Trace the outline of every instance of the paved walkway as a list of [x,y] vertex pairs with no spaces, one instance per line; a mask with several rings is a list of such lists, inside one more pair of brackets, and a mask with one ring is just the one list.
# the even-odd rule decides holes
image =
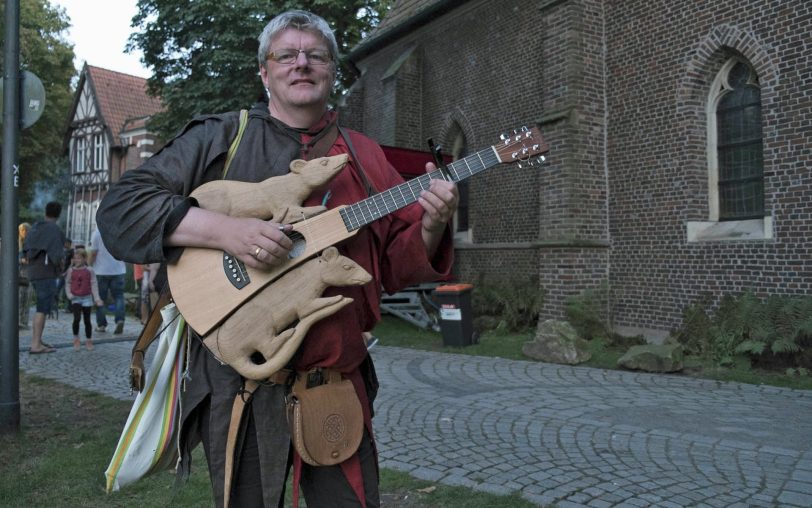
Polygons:
[[[382,387],[376,405],[375,425],[382,467],[406,471],[415,477],[500,494],[518,493],[538,505],[555,504],[559,507],[777,507],[812,507],[812,392],[657,375],[458,355],[422,352],[385,346],[386,337],[372,350]],[[58,322],[47,322],[45,341],[60,347],[56,354],[27,355],[30,336],[21,331],[20,370],[131,401],[127,378],[129,353],[140,326],[131,319],[122,335],[96,334],[96,350],[75,352],[70,345],[70,319],[63,314]]]

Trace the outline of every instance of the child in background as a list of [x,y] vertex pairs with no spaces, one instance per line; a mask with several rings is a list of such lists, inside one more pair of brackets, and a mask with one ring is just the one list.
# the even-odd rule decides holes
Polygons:
[[65,292],[70,303],[74,318],[72,325],[74,350],[80,350],[79,328],[80,318],[84,321],[86,341],[86,347],[89,351],[93,349],[92,337],[91,310],[94,303],[99,306],[104,304],[99,295],[97,279],[93,270],[87,263],[87,254],[85,250],[77,247],[74,251],[71,261],[71,265],[65,274]]
[[18,294],[19,302],[19,329],[24,330],[30,329],[29,323],[30,319],[31,295],[32,290],[27,275],[27,265],[28,261],[23,250],[23,243],[31,227],[29,223],[25,222],[18,225],[19,280],[19,290]]

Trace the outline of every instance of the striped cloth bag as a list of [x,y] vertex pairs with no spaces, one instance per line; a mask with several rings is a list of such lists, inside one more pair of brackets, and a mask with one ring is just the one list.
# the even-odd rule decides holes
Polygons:
[[105,473],[107,493],[114,491],[152,473],[175,467],[179,457],[178,442],[180,411],[180,389],[185,367],[186,343],[186,323],[174,304],[170,303],[161,309],[163,325],[145,381],[144,388],[135,399],[112,459]]

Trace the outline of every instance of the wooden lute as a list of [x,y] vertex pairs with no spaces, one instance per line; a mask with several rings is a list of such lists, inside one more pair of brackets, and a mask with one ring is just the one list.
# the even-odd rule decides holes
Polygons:
[[177,263],[168,265],[168,277],[173,299],[189,325],[202,336],[206,336],[255,294],[293,268],[318,254],[326,248],[337,244],[355,235],[363,226],[416,202],[421,192],[428,188],[432,179],[461,181],[496,165],[515,162],[532,162],[532,158],[547,152],[549,148],[537,128],[522,127],[510,135],[503,135],[500,143],[448,164],[445,171],[439,169],[408,181],[353,204],[334,208],[294,224],[289,235],[294,244],[287,261],[269,271],[256,270],[245,266],[230,254],[218,250],[201,248],[186,248]]

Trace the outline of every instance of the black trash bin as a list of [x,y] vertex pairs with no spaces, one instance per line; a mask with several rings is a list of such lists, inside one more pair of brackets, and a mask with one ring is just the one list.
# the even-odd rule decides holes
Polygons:
[[473,333],[471,301],[472,284],[448,284],[437,287],[433,292],[433,297],[440,310],[440,325],[444,346],[464,346],[471,345]]

